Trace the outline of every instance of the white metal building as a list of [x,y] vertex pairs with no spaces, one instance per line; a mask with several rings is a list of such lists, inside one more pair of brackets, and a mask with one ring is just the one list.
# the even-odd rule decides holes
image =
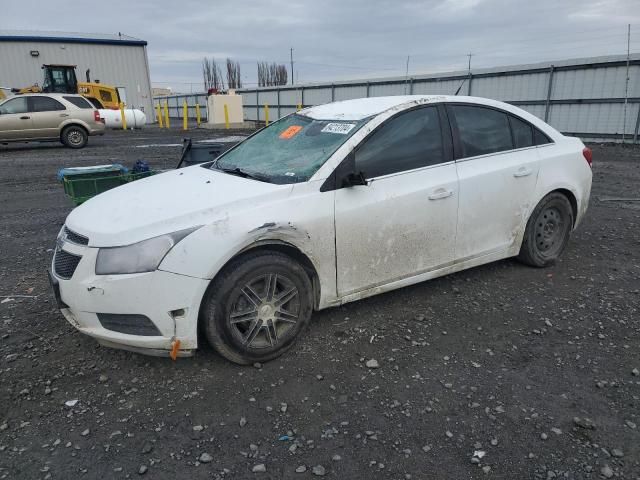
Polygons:
[[151,85],[146,46],[146,41],[120,34],[112,35],[33,31],[0,31],[0,87],[19,88],[42,83],[44,75],[40,67],[44,64],[68,64],[77,65],[76,73],[79,82],[86,81],[86,71],[90,70],[91,81],[98,80],[102,83],[124,88],[124,100],[128,107],[139,108],[145,112],[149,122],[154,120],[152,102]]

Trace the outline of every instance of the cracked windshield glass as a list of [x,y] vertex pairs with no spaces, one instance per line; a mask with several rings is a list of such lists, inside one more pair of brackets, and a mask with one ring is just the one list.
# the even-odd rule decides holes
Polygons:
[[270,125],[219,158],[211,168],[222,170],[231,173],[273,183],[283,184],[307,181],[342,144],[359,129],[366,120],[352,121],[316,120],[298,114],[294,114]]

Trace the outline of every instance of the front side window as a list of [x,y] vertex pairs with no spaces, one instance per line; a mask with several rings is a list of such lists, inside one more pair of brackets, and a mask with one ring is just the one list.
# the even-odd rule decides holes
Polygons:
[[363,172],[366,178],[371,178],[414,169],[444,162],[445,158],[442,136],[438,112],[436,107],[427,107],[408,111],[390,119],[374,132],[355,152],[355,158],[356,170]]
[[462,148],[462,157],[471,157],[499,152],[513,149],[509,120],[507,114],[490,108],[462,105],[452,105],[448,109],[453,112],[457,125]]
[[0,105],[0,114],[15,114],[26,113],[28,112],[27,99],[26,97],[11,99]]
[[30,112],[41,112],[56,111],[67,110],[61,103],[54,99],[49,97],[30,97],[31,105]]
[[356,121],[322,120],[315,120],[299,114],[293,114],[270,125],[225,153],[210,167],[242,176],[252,177],[272,183],[285,184],[307,181],[347,139],[351,137],[368,119]]

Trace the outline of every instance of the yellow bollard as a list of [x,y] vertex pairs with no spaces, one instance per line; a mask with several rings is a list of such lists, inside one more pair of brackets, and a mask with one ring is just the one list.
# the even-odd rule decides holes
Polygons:
[[156,114],[158,121],[159,128],[163,128],[163,116],[162,116],[160,103],[159,103],[157,104],[156,105]]
[[183,103],[183,130],[188,130],[188,106],[186,100]]
[[297,111],[301,110],[302,108],[302,104],[298,104],[297,107]]
[[197,103],[195,107],[196,109],[196,116],[197,126],[199,127],[201,123],[200,105]]
[[164,107],[165,122],[165,126],[166,128],[170,128],[170,122],[168,108],[168,102],[165,102]]
[[269,124],[269,108],[268,104],[266,104],[264,105],[265,115],[265,126],[268,126]]
[[229,115],[228,108],[227,104],[224,104],[224,110],[225,124],[225,128],[228,129],[229,129]]
[[125,113],[125,105],[122,101],[119,106],[120,108],[120,110],[122,125],[123,130],[127,130],[126,116]]

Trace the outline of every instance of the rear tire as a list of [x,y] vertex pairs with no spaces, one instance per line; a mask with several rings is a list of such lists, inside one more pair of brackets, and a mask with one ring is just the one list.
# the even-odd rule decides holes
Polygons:
[[574,222],[574,216],[572,207],[567,197],[563,193],[553,192],[542,199],[533,211],[528,221],[518,259],[524,263],[536,267],[545,267],[554,263],[566,248]]
[[278,252],[263,252],[244,255],[227,266],[210,285],[205,296],[201,311],[201,320],[209,343],[225,358],[235,363],[244,365],[271,360],[281,355],[291,348],[309,323],[313,308],[312,284],[304,268],[289,257]]
[[84,148],[88,141],[88,134],[84,128],[76,125],[72,125],[64,128],[61,135],[61,140],[64,145],[70,148],[79,149]]

